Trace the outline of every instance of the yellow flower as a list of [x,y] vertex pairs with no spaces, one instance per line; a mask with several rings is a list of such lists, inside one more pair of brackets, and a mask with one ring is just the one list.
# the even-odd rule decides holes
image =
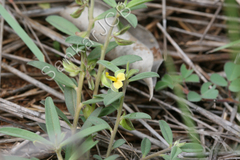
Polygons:
[[123,73],[118,73],[116,77],[113,76],[109,76],[109,74],[110,73],[106,72],[106,77],[112,81],[114,82],[113,85],[116,89],[118,89],[122,87],[123,85],[122,81],[126,80],[125,79],[125,74]]

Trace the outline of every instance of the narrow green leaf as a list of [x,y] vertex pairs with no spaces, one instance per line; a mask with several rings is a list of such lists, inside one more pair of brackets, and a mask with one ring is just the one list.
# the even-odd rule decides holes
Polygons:
[[115,141],[112,147],[112,150],[121,146],[126,142],[124,139],[119,139]]
[[114,154],[116,155],[112,155],[107,158],[103,159],[106,160],[115,160],[120,156],[118,155]]
[[104,160],[100,157],[102,156],[96,155],[95,155],[92,157],[98,160]]
[[108,10],[96,17],[95,20],[99,20],[112,17],[116,15],[117,11],[115,8],[112,8]]
[[[89,62],[90,61],[95,60],[95,59],[99,59],[101,55],[101,47],[97,47],[91,51],[87,58]],[[118,46],[116,42],[115,41],[111,41],[113,42],[110,42],[106,50],[106,53],[104,54],[106,54],[116,47]]]
[[66,42],[71,44],[82,45],[86,47],[93,47],[102,46],[102,44],[92,41],[88,39],[77,36],[70,36],[66,38],[65,42]]
[[8,135],[15,137],[17,137],[22,138],[33,142],[37,141],[36,142],[48,145],[51,145],[51,142],[50,142],[44,138],[39,135],[29,131],[18,128],[10,127],[2,127],[4,128],[0,128],[0,133]]
[[86,128],[87,129],[82,130],[70,137],[65,140],[61,143],[61,146],[64,146],[73,142],[80,139],[88,136],[99,131],[103,130],[108,128],[108,125],[101,124],[101,125],[94,126]]
[[191,75],[185,79],[185,82],[192,82],[199,83],[200,81],[198,75],[194,74]]
[[99,116],[100,117],[102,117],[110,114],[117,110],[113,105],[109,105],[108,107],[103,108]]
[[162,155],[162,156],[164,159],[165,160],[172,160],[170,157],[170,155],[164,155],[166,154]]
[[233,80],[230,84],[229,89],[230,91],[235,92],[239,92],[240,90],[240,78]]
[[170,74],[165,74],[161,80],[164,82],[168,83],[168,87],[172,89],[174,88],[174,82],[172,76],[168,75]]
[[171,144],[172,146],[173,137],[171,129],[167,123],[163,120],[160,120],[159,123],[162,134],[164,138],[170,146]]
[[73,23],[64,18],[60,16],[55,15],[51,15],[47,17],[46,20],[49,23],[59,30],[66,34],[72,36],[70,35],[75,35],[76,32],[81,32]]
[[232,62],[227,62],[224,66],[224,70],[226,74],[228,80],[231,81],[239,77],[240,75],[240,71],[239,73],[240,67],[240,65],[237,65]]
[[83,102],[82,103],[86,105],[87,104],[93,104],[98,103],[103,101],[103,98],[94,98]]
[[123,55],[125,56],[121,56],[111,61],[111,63],[112,63],[117,66],[127,65],[125,64],[129,63],[130,64],[136,62],[136,61],[140,61],[143,59],[139,56],[135,55]]
[[137,6],[144,3],[151,1],[153,0],[133,0],[129,2],[126,7],[130,8],[136,6]]
[[168,87],[169,84],[166,82],[162,81],[158,81],[155,87],[155,89],[156,91],[161,90]]
[[138,22],[137,17],[133,14],[129,13],[131,14],[124,12],[122,12],[122,16],[135,28],[137,27]]
[[130,8],[132,12],[134,10],[147,8],[147,5],[143,4],[141,4]]
[[66,116],[59,108],[55,106],[55,108],[59,117],[63,119],[70,127],[71,125],[71,124],[67,117]]
[[120,124],[123,128],[131,131],[131,130],[135,130],[135,129],[131,121],[128,119],[123,118],[120,122]]
[[69,144],[68,146],[67,144],[65,148],[64,146],[65,152],[65,160],[69,160],[69,159],[71,156],[74,150],[75,146],[73,144]]
[[202,99],[200,95],[197,93],[193,91],[190,91],[187,96],[188,100],[194,102],[198,102]]
[[59,138],[59,137],[61,133],[61,129],[59,120],[58,115],[51,97],[47,97],[45,101],[45,112],[46,118],[45,116],[46,121],[46,125],[49,138],[50,138],[51,142],[55,143],[57,138]]
[[131,69],[126,76],[128,78],[129,78],[135,74],[139,72],[139,70],[137,69]]
[[170,154],[171,159],[175,159],[181,152],[182,154],[182,151],[179,147],[175,146],[174,146],[171,151],[171,156]]
[[[101,112],[102,108],[103,107],[99,107],[97,108],[91,113],[89,117],[93,117],[92,116],[94,117],[98,117]],[[88,128],[92,126],[92,122],[88,121],[88,119],[86,120],[85,121],[83,125],[80,130],[81,131],[86,130],[84,129]]]
[[32,62],[28,62],[28,64],[35,67],[39,69],[43,72],[49,76],[53,79],[69,87],[74,87],[72,88],[76,87],[72,80],[67,76],[61,72],[60,72],[53,66],[47,63],[39,61],[30,61]]
[[75,55],[84,50],[85,46],[73,45],[69,46],[66,50],[66,56],[70,58],[75,56],[73,55]]
[[117,4],[115,0],[102,0],[109,5],[114,8],[118,5]]
[[75,109],[77,105],[76,98],[77,100],[77,94],[75,89],[74,88],[66,87],[65,86],[64,91],[65,101],[67,108],[69,112],[72,116],[73,118],[75,114]]
[[215,73],[211,75],[210,80],[215,84],[221,86],[227,86],[228,84],[228,83],[223,77],[216,73]]
[[141,143],[141,147],[142,157],[145,157],[150,151],[151,147],[151,143],[149,139],[145,137],[142,141]]
[[136,113],[131,113],[127,115],[124,116],[124,118],[132,120],[133,119],[151,119],[151,116],[145,113],[139,112],[134,112]]
[[15,19],[6,11],[4,7],[0,4],[0,13],[6,21],[13,29],[24,42],[33,53],[38,59],[38,60],[43,62],[45,61],[44,56],[43,54],[32,40],[27,34],[21,27]]
[[104,125],[108,126],[108,128],[111,132],[112,129],[108,123],[102,119],[94,116],[90,116],[92,117],[88,117],[88,121],[95,125],[95,126],[98,125]]
[[115,72],[119,70],[120,70],[117,66],[110,62],[105,60],[100,60],[96,63],[98,63],[102,65],[112,71]]
[[144,72],[139,74],[138,74],[135,76],[129,79],[129,82],[131,82],[143,79],[153,77],[159,77],[159,75],[155,72]]
[[201,145],[197,143],[186,143],[186,144],[181,147],[180,147],[183,152],[187,152],[191,153],[191,152],[195,153],[198,152],[202,152],[203,150],[203,149],[202,145]]
[[104,101],[103,101],[105,106],[107,106],[111,104],[115,101],[119,99],[123,96],[123,93],[121,92],[112,92],[108,94],[104,97]]
[[211,53],[221,50],[228,48],[229,48],[238,44],[240,44],[240,40],[236,40],[236,41],[231,42],[227,44],[216,48],[208,52],[209,53]]
[[93,139],[90,135],[76,150],[71,156],[69,159],[70,160],[76,160],[78,159],[84,154],[96,145],[99,141],[93,141]]

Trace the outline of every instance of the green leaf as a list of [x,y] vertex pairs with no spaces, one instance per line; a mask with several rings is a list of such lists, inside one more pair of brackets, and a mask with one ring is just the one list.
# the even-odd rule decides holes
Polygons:
[[115,72],[119,70],[120,70],[117,66],[110,62],[105,60],[100,60],[96,63],[98,63],[102,65],[112,71]]
[[123,93],[121,92],[112,92],[108,94],[104,97],[104,101],[103,101],[105,106],[107,106],[111,104],[115,101],[119,99],[123,96]]
[[172,160],[170,156],[171,155],[164,155],[166,154],[162,155],[162,156],[164,159],[165,160]]
[[73,45],[69,46],[66,50],[66,56],[69,57],[75,57],[73,56],[84,50],[85,47],[84,46]]
[[84,10],[85,9],[85,5],[83,6],[82,6],[76,9],[78,10],[74,11],[71,15],[70,13],[71,17],[75,18],[79,18]]
[[102,44],[92,41],[86,38],[83,38],[78,36],[72,35],[74,36],[70,36],[66,38],[65,42],[72,44],[81,45],[85,46],[86,47],[93,47],[102,46]]
[[126,7],[130,8],[136,6],[140,5],[147,2],[151,1],[153,0],[133,0],[129,2]]
[[151,143],[149,139],[145,137],[142,141],[141,143],[141,147],[142,157],[144,158],[150,151],[151,147]]
[[127,40],[114,36],[115,41],[119,46],[123,46],[130,45],[134,43],[135,43],[135,41]]
[[55,108],[59,117],[63,119],[70,127],[71,125],[71,124],[67,117],[66,116],[59,108],[55,106]]
[[65,101],[67,108],[69,112],[72,116],[73,118],[75,114],[75,109],[77,105],[77,100],[76,102],[77,96],[77,94],[75,89],[74,88],[66,87],[65,86],[64,91]]
[[[87,58],[89,62],[90,61],[95,60],[95,59],[99,59],[101,55],[101,47],[97,47],[91,51]],[[111,41],[113,42],[110,42],[106,50],[106,53],[104,54],[106,54],[116,47],[118,46],[116,42],[115,41]]]
[[38,60],[43,62],[45,61],[44,56],[43,54],[32,40],[22,28],[14,18],[6,11],[4,7],[0,4],[0,13],[8,24],[9,24],[18,35],[24,42],[32,52],[38,59]]
[[171,144],[172,146],[173,137],[171,129],[167,123],[163,120],[160,120],[159,123],[162,134],[164,138],[170,146]]
[[124,129],[128,130],[132,131],[130,130],[135,130],[135,129],[131,121],[128,119],[123,118],[120,122],[120,124]]
[[114,154],[116,155],[112,155],[107,158],[103,159],[106,160],[115,160],[120,156],[118,155]]
[[228,80],[231,81],[239,77],[240,75],[240,71],[239,73],[240,67],[240,65],[237,65],[232,62],[229,62],[224,65],[224,70],[226,74]]
[[137,17],[133,14],[125,13],[127,12],[122,12],[122,15],[135,29],[138,23]]
[[170,154],[171,159],[175,159],[181,152],[182,154],[182,151],[179,147],[175,146],[174,146],[171,151],[171,156]]
[[98,160],[104,160],[100,157],[102,156],[96,155],[95,155],[92,157]]
[[194,82],[199,83],[200,81],[198,75],[194,74],[191,75],[185,79],[185,82]]
[[168,87],[169,84],[166,82],[162,81],[158,81],[155,87],[155,89],[156,91],[161,90],[167,87]]
[[236,40],[236,41],[231,42],[227,44],[214,49],[208,52],[208,53],[212,53],[223,49],[229,48],[233,46],[235,46],[240,43],[240,40]]
[[76,87],[76,86],[72,80],[67,76],[63,73],[58,71],[55,67],[47,63],[39,61],[30,61],[32,62],[28,62],[28,64],[35,67],[39,69],[46,74],[55,80],[69,87],[74,87],[72,88]]
[[136,61],[140,61],[143,59],[139,56],[135,55],[123,55],[125,56],[121,56],[111,61],[111,63],[112,63],[117,66],[127,65],[125,64],[129,63],[130,64],[136,62]]
[[227,86],[228,84],[228,83],[223,77],[216,73],[215,73],[211,75],[210,80],[215,84],[221,86]]
[[[99,107],[97,108],[91,113],[89,117],[93,116],[94,117],[98,117],[101,112],[102,108],[103,107]],[[88,121],[88,119],[87,119],[82,126],[80,130],[81,131],[86,130],[84,129],[88,128],[92,126],[92,122]]]
[[34,142],[43,143],[41,144],[51,145],[51,142],[50,142],[44,138],[39,135],[29,131],[17,128],[11,127],[4,127],[0,128],[0,133],[8,135],[15,137],[23,138],[24,139]]
[[172,89],[174,88],[174,83],[173,79],[169,74],[165,74],[161,80],[164,82],[168,83],[168,87]]
[[137,69],[131,69],[126,76],[128,78],[129,78],[135,74],[139,72],[139,70]]
[[186,144],[181,147],[180,147],[183,152],[190,152],[188,153],[194,152],[194,153],[198,152],[202,152],[203,150],[203,149],[202,145],[201,145],[197,143],[186,143]]
[[47,17],[46,20],[49,23],[55,27],[59,30],[66,34],[72,36],[70,35],[75,35],[76,32],[81,32],[73,23],[64,18],[60,16],[55,15],[51,15]]
[[46,124],[48,135],[51,141],[51,142],[56,143],[56,139],[59,138],[59,137],[61,133],[61,129],[59,120],[58,115],[51,97],[47,97],[45,101],[45,114]]
[[80,139],[88,136],[99,131],[103,130],[108,128],[108,125],[101,124],[101,125],[94,126],[86,128],[87,129],[82,130],[70,137],[65,140],[61,143],[61,146],[64,146],[73,142]]
[[188,100],[194,102],[198,102],[202,99],[200,95],[197,93],[193,91],[190,91],[187,96]]
[[132,26],[128,25],[122,28],[122,29],[115,33],[114,32],[114,36],[122,35],[123,34],[128,31],[131,27]]
[[112,8],[108,10],[96,17],[95,20],[99,20],[112,17],[116,15],[117,11],[115,8]]
[[229,89],[230,91],[235,92],[239,92],[240,90],[240,78],[233,80],[230,84]]
[[193,71],[193,69],[189,70],[187,69],[185,64],[182,64],[180,70],[181,74],[184,79],[191,75]]
[[58,41],[54,41],[53,44],[53,48],[56,50],[61,51],[61,45]]
[[148,114],[140,112],[134,112],[136,113],[131,113],[127,115],[124,116],[124,118],[132,120],[133,119],[151,119],[151,115],[150,117]]
[[102,0],[109,5],[114,8],[118,5],[117,4],[115,0]]
[[108,126],[108,128],[111,132],[112,129],[107,122],[100,118],[93,116],[92,116],[88,118],[88,121],[95,125],[95,126],[100,125],[104,125]]
[[147,5],[143,4],[141,4],[130,8],[132,12],[134,10],[147,8]]
[[209,90],[209,86],[213,85],[212,84],[211,82],[208,82],[204,83],[201,87],[201,94],[203,94]]
[[94,98],[83,102],[82,103],[86,105],[87,104],[93,104],[98,103],[103,101],[103,98]]
[[215,89],[216,87],[217,86],[213,86],[210,90],[209,87],[212,83],[211,82],[207,82],[203,84],[201,88],[201,94],[202,98],[209,99],[213,99],[217,98],[219,91]]
[[65,154],[65,160],[69,160],[69,159],[71,156],[74,150],[75,146],[72,144],[67,145],[65,148],[64,146]]
[[121,146],[126,142],[124,139],[119,139],[115,141],[112,147],[112,150]]
[[84,154],[96,145],[99,141],[93,141],[93,137],[89,136],[76,150],[71,156],[69,159],[70,160],[76,160],[78,159]]
[[159,75],[155,72],[144,72],[139,74],[138,74],[135,76],[129,79],[129,82],[131,82],[143,79],[153,77],[159,77]]
[[110,114],[111,113],[112,113],[117,110],[113,105],[109,105],[108,107],[103,108],[100,114],[99,113],[99,117],[102,117]]

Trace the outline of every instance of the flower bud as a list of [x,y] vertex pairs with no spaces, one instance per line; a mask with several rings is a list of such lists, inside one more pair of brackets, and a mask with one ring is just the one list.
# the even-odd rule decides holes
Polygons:
[[73,77],[77,75],[78,75],[78,74],[81,70],[81,69],[71,62],[65,59],[63,61],[63,66],[66,72],[68,72],[71,77]]
[[136,42],[133,41],[127,40],[125,40],[123,39],[118,37],[114,36],[114,38],[116,42],[119,46],[130,45]]

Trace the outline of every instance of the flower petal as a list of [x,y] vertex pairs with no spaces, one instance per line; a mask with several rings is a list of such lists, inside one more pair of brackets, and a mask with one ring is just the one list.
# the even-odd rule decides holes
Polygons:
[[125,79],[125,74],[123,73],[119,73],[117,76],[117,80],[124,81]]
[[123,83],[119,80],[117,80],[117,81],[113,83],[113,86],[117,89],[121,88],[123,85]]
[[112,76],[111,75],[110,77],[108,72],[106,72],[106,77],[112,81],[114,81],[114,82],[118,80],[114,77]]

